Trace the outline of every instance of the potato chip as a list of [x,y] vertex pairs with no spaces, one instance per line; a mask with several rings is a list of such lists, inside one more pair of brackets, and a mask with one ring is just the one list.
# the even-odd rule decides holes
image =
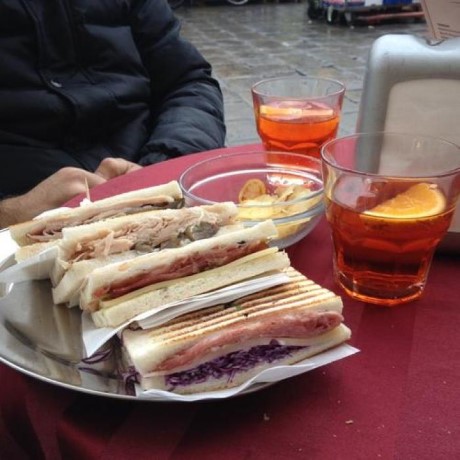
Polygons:
[[280,186],[275,190],[275,194],[277,195],[276,201],[279,202],[285,201],[289,201],[292,199],[291,196],[293,194],[294,190],[294,186],[290,185],[291,186]]
[[273,207],[269,206],[253,206],[247,207],[239,208],[238,213],[238,218],[245,220],[262,220],[269,219],[273,218],[276,213]]
[[250,199],[253,199],[266,194],[266,188],[265,184],[262,180],[258,179],[249,179],[244,185],[240,191],[239,196],[239,203]]
[[[244,184],[239,194],[239,198],[240,204],[238,216],[240,220],[258,220],[282,218],[304,212],[316,204],[322,198],[319,196],[313,199],[283,206],[280,204],[301,199],[309,196],[312,192],[307,184],[301,185],[297,184],[293,185],[281,185],[277,187],[272,194],[267,193],[266,185],[260,179],[251,179]],[[311,218],[308,218],[300,222],[277,224],[280,239],[295,233]]]
[[255,197],[256,198],[246,200],[241,203],[245,206],[258,205],[264,204],[265,205],[274,203],[275,201],[274,197],[270,195],[266,194],[265,194]]

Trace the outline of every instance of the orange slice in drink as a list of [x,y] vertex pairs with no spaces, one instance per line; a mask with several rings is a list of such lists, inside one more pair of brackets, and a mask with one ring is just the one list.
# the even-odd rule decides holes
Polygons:
[[267,117],[272,118],[297,118],[302,116],[302,108],[298,107],[283,107],[267,105],[260,105],[260,114]]
[[405,191],[365,212],[364,214],[377,217],[388,218],[411,219],[422,218],[440,214],[446,208],[446,199],[444,195],[438,188],[436,184],[424,183],[418,183]]
[[325,106],[307,107],[284,106],[262,105],[260,107],[260,114],[268,118],[288,119],[305,118],[315,118],[326,119],[330,118],[334,115],[334,111],[332,108]]

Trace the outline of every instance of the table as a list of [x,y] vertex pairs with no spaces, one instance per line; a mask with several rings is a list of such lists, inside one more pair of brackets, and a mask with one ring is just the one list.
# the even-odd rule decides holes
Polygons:
[[[345,322],[354,332],[350,344],[362,350],[351,357],[277,384],[258,392],[229,400],[194,403],[165,403],[116,400],[72,391],[28,377],[4,365],[0,365],[0,458],[5,459],[229,459],[422,459],[460,459],[459,337],[460,315],[459,295],[460,265],[458,256],[439,255],[435,258],[424,297],[410,304],[391,309],[366,305],[347,298],[334,283],[332,276],[330,235],[323,220],[305,240],[288,249],[293,266],[318,283],[343,295]],[[93,198],[176,179],[181,171],[189,165],[208,156],[257,148],[246,146],[191,155],[146,168],[108,182],[94,191]]]

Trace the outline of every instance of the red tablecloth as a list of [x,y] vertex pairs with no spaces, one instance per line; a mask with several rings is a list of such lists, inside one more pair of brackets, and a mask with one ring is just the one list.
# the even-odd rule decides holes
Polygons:
[[[374,307],[343,297],[345,321],[353,331],[351,343],[362,351],[358,354],[314,371],[277,384],[259,392],[229,400],[195,403],[131,402],[89,395],[68,390],[27,377],[0,364],[0,459],[7,459],[214,459],[404,459],[460,459],[460,400],[459,396],[460,380],[458,333],[460,322],[460,261],[458,257],[438,256],[434,261],[423,300],[392,309]],[[288,250],[293,265],[316,282],[341,294],[332,278],[330,237],[326,223],[322,222],[307,238]],[[206,156],[224,152],[208,152],[166,162],[112,181],[94,192],[93,198],[174,179],[188,165]]]

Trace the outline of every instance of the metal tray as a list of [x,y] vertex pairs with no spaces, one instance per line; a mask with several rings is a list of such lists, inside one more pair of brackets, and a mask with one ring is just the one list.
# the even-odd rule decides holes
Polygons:
[[[52,299],[50,281],[44,280],[25,282],[14,285],[8,295],[0,300],[0,361],[13,368],[34,378],[63,387],[87,393],[125,399],[136,399],[134,395],[127,394],[124,383],[116,374],[116,353],[102,364],[95,365],[87,364],[83,361],[84,351],[81,336],[81,315],[79,310],[54,305]],[[12,261],[12,256],[3,266],[8,266]]]
[[[99,396],[126,400],[159,401],[171,401],[168,397],[153,399],[139,398],[130,392],[130,387],[126,385],[118,372],[120,360],[120,350],[117,344],[112,344],[109,357],[99,363],[92,363],[84,360],[84,348],[81,335],[81,313],[79,309],[55,305],[52,300],[51,287],[49,280],[27,281],[14,285],[4,297],[0,299],[0,361],[18,371],[34,378],[68,389]],[[0,272],[14,263],[14,256],[11,255],[0,261]],[[261,383],[250,387],[240,394],[248,394],[266,387],[273,383]],[[209,399],[213,399],[211,393]]]

